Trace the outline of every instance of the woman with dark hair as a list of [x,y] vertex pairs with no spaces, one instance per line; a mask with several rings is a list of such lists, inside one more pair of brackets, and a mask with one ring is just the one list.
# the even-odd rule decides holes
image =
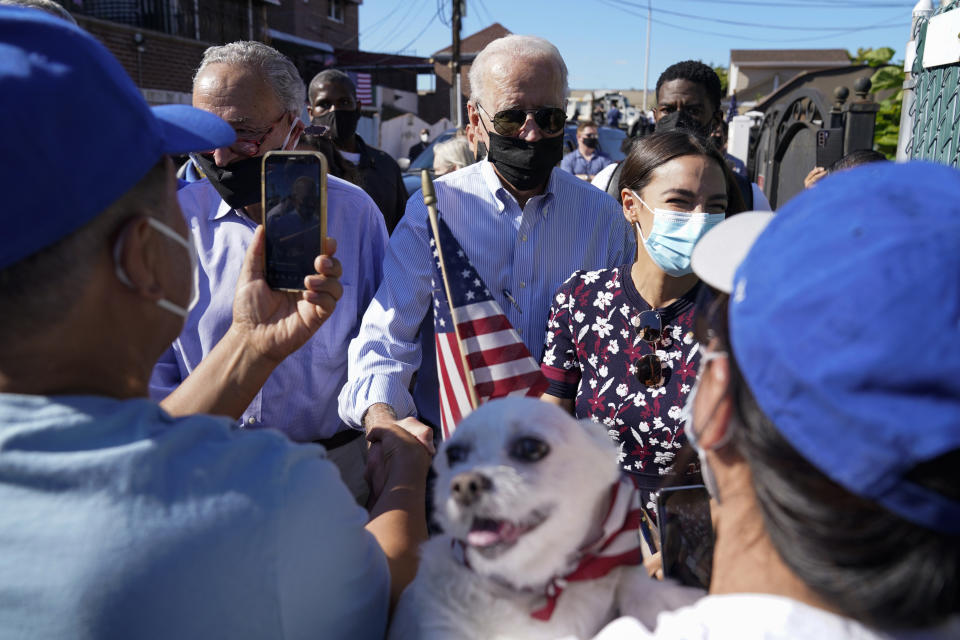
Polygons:
[[697,239],[728,214],[743,211],[742,198],[721,154],[706,141],[685,131],[655,133],[636,142],[625,160],[620,182],[624,216],[636,230],[638,250],[635,262],[612,269],[575,272],[556,292],[549,319],[542,368],[551,384],[543,399],[562,406],[578,417],[603,423],[619,446],[621,467],[637,476],[639,486],[647,492],[657,489],[683,443],[681,411],[697,373],[700,347],[693,337],[693,313],[700,280],[690,271],[690,254]]
[[[885,163],[851,170],[792,200],[775,216],[754,212],[727,220],[705,236],[694,251],[693,266],[705,284],[698,310],[698,339],[706,348],[696,389],[690,396],[687,434],[698,455],[709,493],[716,540],[710,594],[691,606],[661,615],[652,634],[633,619],[619,619],[601,633],[596,640],[704,639],[708,638],[872,640],[960,638],[960,283],[960,172],[939,165]],[[903,336],[928,338],[932,346],[904,349]]]

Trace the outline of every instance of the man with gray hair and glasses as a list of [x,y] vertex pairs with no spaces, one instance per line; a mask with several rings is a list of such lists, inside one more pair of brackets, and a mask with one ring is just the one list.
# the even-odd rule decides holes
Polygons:
[[[513,35],[490,42],[477,56],[470,70],[469,121],[486,159],[435,181],[439,212],[535,359],[540,360],[551,298],[558,287],[577,269],[600,269],[632,262],[635,247],[633,237],[614,199],[556,167],[563,155],[564,106],[568,91],[566,66],[557,49],[543,38]],[[360,335],[350,344],[350,377],[340,396],[340,415],[347,423],[369,428],[397,422],[432,448],[432,429],[425,423],[440,424],[432,313],[433,268],[426,210],[420,193],[409,199],[404,217],[392,235],[384,264],[384,281],[364,317]],[[415,371],[418,379],[414,394],[408,390]]]
[[[199,301],[188,316],[183,332],[155,366],[150,395],[176,416],[199,412],[230,416],[241,429],[277,428],[294,441],[322,443],[356,499],[363,505],[369,494],[364,474],[367,449],[362,430],[350,428],[337,418],[337,394],[347,378],[347,344],[356,335],[362,315],[381,281],[381,268],[387,237],[383,220],[373,201],[358,187],[327,175],[329,235],[337,239],[337,253],[343,265],[343,294],[336,314],[289,357],[279,351],[271,334],[255,333],[255,342],[239,339],[230,322],[260,320],[244,317],[232,303],[243,260],[264,214],[260,205],[262,156],[270,150],[294,150],[304,126],[298,116],[306,100],[306,87],[294,65],[275,49],[258,42],[236,42],[206,50],[194,79],[193,106],[223,117],[237,131],[235,143],[191,158],[207,178],[184,187],[178,194],[191,231],[190,238],[199,255]],[[292,300],[289,293],[271,292],[276,299],[276,313]],[[287,330],[295,333],[304,330],[294,317],[287,322]]]

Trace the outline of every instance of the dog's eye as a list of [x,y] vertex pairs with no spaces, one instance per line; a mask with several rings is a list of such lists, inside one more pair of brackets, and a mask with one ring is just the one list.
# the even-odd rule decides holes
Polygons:
[[546,456],[549,452],[550,448],[548,444],[542,440],[532,437],[521,437],[514,442],[511,448],[510,453],[511,457],[524,462],[535,462],[540,460]]
[[467,447],[459,445],[451,445],[446,448],[447,461],[449,466],[465,461],[468,456],[469,450]]

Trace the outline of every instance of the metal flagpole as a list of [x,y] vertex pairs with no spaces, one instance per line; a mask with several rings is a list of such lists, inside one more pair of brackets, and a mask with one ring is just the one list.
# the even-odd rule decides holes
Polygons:
[[646,35],[646,46],[645,67],[643,93],[643,108],[645,111],[648,109],[647,100],[649,81],[649,73],[651,46],[652,5],[651,4],[652,0],[648,0],[647,30]]
[[474,383],[473,376],[466,359],[466,351],[460,337],[459,322],[456,316],[455,306],[451,294],[441,246],[435,191],[428,170],[424,169],[421,173],[422,190],[424,203],[427,208],[430,223],[438,256],[443,283],[450,311],[465,377],[467,375],[467,387],[472,408],[475,409],[479,407],[479,402]]

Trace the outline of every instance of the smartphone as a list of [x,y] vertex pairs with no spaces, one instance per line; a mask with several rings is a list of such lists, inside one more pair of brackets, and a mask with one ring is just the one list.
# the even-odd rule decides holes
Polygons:
[[272,151],[264,155],[262,163],[262,198],[263,216],[266,233],[265,276],[269,287],[280,290],[299,291],[305,290],[304,277],[316,273],[314,266],[315,258],[322,253],[323,241],[327,233],[327,160],[320,152]]
[[664,576],[675,579],[685,585],[708,589],[711,577],[713,553],[715,539],[710,510],[710,498],[705,486],[701,484],[665,488],[660,491],[656,499],[659,524],[660,546],[662,557]]
[[816,166],[828,169],[843,156],[843,138],[844,130],[841,128],[825,128],[816,131]]

